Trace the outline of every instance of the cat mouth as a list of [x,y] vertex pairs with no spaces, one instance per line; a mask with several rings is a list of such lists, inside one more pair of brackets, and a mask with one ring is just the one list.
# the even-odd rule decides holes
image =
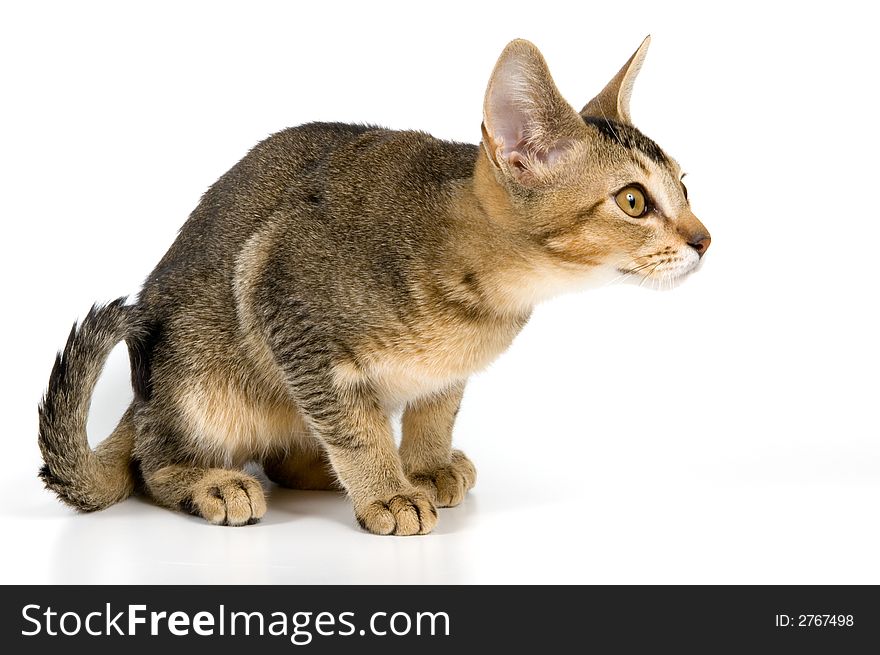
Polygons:
[[655,289],[672,289],[701,267],[702,259],[696,261],[683,260],[660,262],[651,262],[633,267],[618,267],[617,271],[621,277],[620,282],[637,284],[639,286],[648,286]]

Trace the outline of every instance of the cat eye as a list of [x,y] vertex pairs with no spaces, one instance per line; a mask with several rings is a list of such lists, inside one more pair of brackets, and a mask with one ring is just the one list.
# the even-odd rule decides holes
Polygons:
[[618,206],[629,216],[635,218],[641,217],[647,213],[648,205],[644,191],[640,188],[636,186],[627,186],[616,194],[615,199]]

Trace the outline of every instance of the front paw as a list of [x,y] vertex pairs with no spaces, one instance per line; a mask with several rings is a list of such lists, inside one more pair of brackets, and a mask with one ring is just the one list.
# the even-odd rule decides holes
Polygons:
[[437,523],[437,512],[433,503],[426,493],[417,489],[411,489],[385,498],[376,498],[356,509],[356,517],[361,527],[375,534],[386,535],[405,535],[428,534]]
[[451,463],[432,470],[415,472],[408,475],[409,480],[415,485],[426,491],[439,507],[453,507],[459,504],[464,498],[467,492],[474,486],[476,479],[476,469],[470,460],[460,450],[454,450],[452,454]]

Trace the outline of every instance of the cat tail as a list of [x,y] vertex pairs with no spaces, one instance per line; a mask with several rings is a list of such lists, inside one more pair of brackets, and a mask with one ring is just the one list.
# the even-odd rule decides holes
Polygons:
[[62,501],[82,511],[100,510],[126,498],[133,492],[135,485],[132,457],[134,439],[133,408],[129,407],[112,433],[93,451],[88,442],[86,424],[92,395],[107,358],[114,347],[124,339],[135,340],[140,330],[133,306],[126,306],[124,296],[102,306],[94,305],[79,325],[74,324],[64,350],[58,353],[50,378],[47,390],[39,406],[39,430],[38,441],[44,462],[39,474],[46,487],[56,493]]

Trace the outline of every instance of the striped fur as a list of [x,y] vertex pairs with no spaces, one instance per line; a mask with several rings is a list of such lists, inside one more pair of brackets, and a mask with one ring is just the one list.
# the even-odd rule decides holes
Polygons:
[[[468,377],[502,353],[525,325],[535,304],[566,290],[580,288],[609,273],[667,286],[693,271],[709,240],[683,193],[678,164],[630,123],[627,101],[647,44],[643,45],[605,89],[579,113],[561,97],[538,50],[521,39],[506,47],[489,81],[483,115],[483,140],[479,146],[441,141],[421,132],[398,132],[371,126],[318,122],[281,131],[259,144],[207,191],[130,308],[120,300],[92,310],[72,334],[53,371],[40,413],[41,478],[62,500],[82,510],[102,509],[140,487],[159,504],[229,526],[254,523],[266,512],[265,490],[243,467],[256,461],[276,483],[303,488],[342,489],[350,496],[358,524],[376,534],[426,534],[438,520],[437,507],[458,505],[476,481],[476,469],[464,454],[452,447],[452,430]],[[129,343],[135,399],[111,437],[92,451],[84,434],[89,399],[108,352],[123,338]],[[633,220],[614,204],[615,192],[630,182],[646,189],[653,212]],[[402,443],[396,445],[390,417],[402,411]]]

